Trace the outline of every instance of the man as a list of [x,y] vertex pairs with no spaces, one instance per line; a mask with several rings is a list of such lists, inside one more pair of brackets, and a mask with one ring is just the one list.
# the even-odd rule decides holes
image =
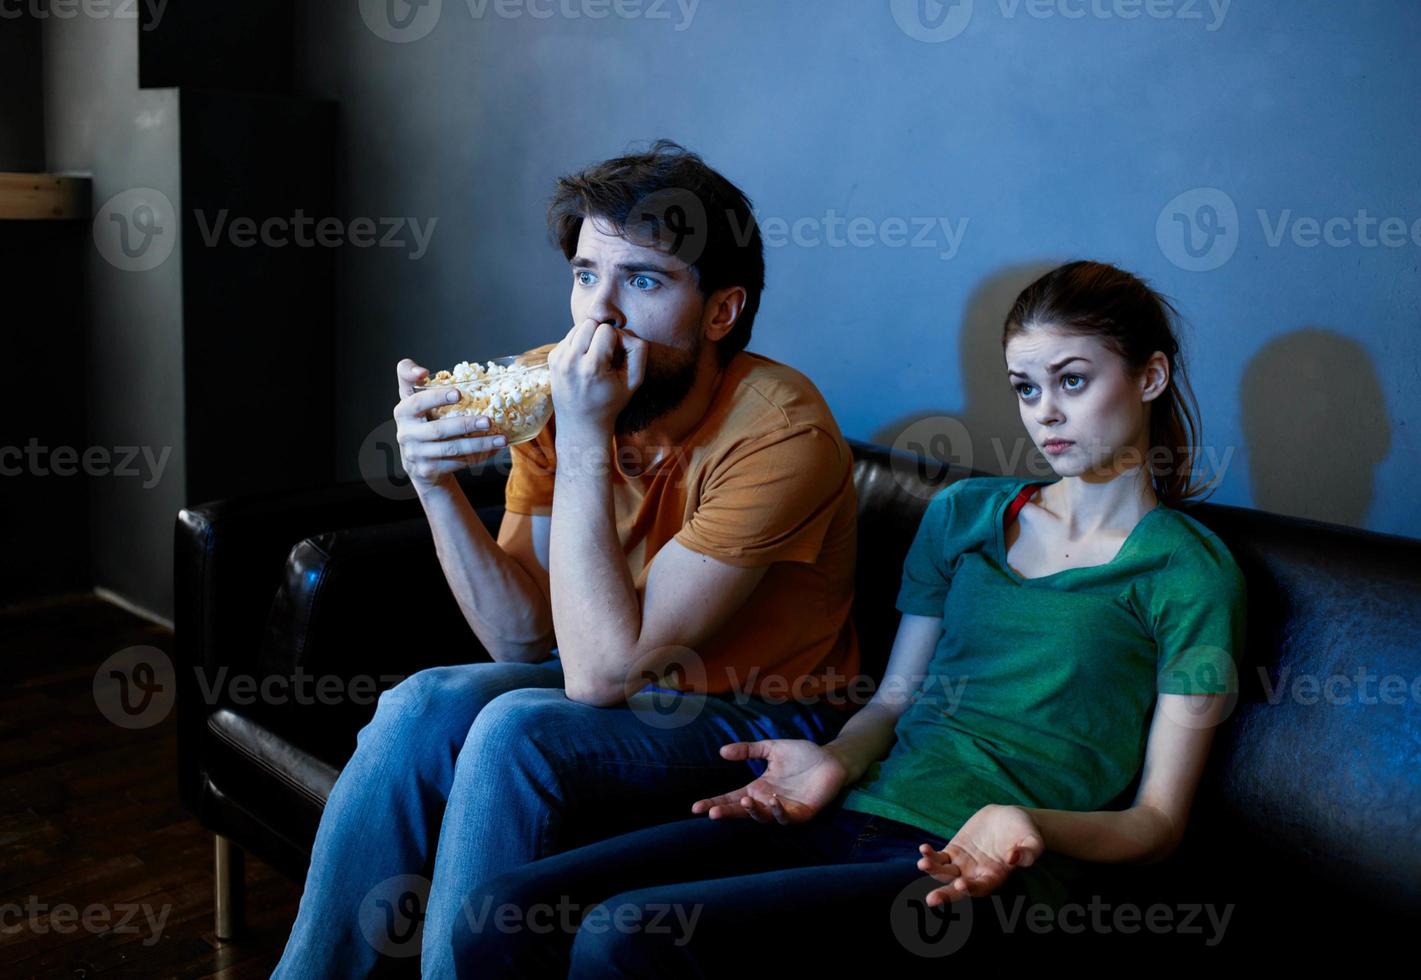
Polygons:
[[818,390],[793,368],[745,351],[764,282],[763,245],[746,195],[694,154],[662,140],[643,153],[618,157],[560,181],[549,210],[549,230],[570,263],[572,328],[548,353],[554,415],[536,439],[514,447],[499,538],[492,540],[454,479],[457,470],[499,451],[472,419],[425,419],[443,393],[411,389],[427,372],[406,358],[399,366],[398,438],[451,588],[492,662],[421,670],[385,693],[325,806],[299,916],[276,976],[351,975],[374,967],[381,941],[356,929],[363,910],[405,899],[398,875],[432,874],[422,937],[423,976],[453,976],[451,934],[467,893],[492,876],[578,843],[686,814],[692,801],[745,783],[748,764],[720,758],[724,743],[767,738],[831,739],[847,716],[845,688],[859,667],[851,612],[857,504],[849,449]]

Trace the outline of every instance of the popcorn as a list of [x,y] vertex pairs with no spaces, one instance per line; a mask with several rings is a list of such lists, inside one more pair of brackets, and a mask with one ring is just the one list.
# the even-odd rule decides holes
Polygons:
[[459,402],[437,406],[426,413],[432,419],[451,417],[488,416],[492,426],[486,433],[506,435],[508,446],[529,441],[541,431],[552,413],[551,380],[544,350],[518,358],[499,358],[507,364],[488,361],[484,365],[461,360],[451,371],[442,370],[428,379],[421,389],[445,385],[454,385],[462,396]]

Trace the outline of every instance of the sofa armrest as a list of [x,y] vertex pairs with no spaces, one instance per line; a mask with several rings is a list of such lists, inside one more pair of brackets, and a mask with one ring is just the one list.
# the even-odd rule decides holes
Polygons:
[[[263,637],[268,609],[293,545],[304,539],[328,531],[422,518],[422,509],[413,495],[399,500],[360,482],[290,493],[263,493],[223,499],[181,509],[178,515],[175,539],[175,626],[178,663],[214,670],[222,666],[252,666]],[[479,469],[459,473],[459,480],[475,509],[502,504],[508,467],[495,458]]]
[[[443,575],[428,522],[422,517],[390,523],[333,530],[303,539],[290,550],[281,582],[271,602],[259,661],[262,673],[340,678],[344,683],[358,676],[378,681],[382,689],[413,672],[430,666],[487,661],[491,658],[469,626]],[[491,535],[496,537],[504,509],[499,503],[475,511]]]
[[[486,662],[491,659],[466,620],[444,577],[428,523],[422,516],[402,521],[333,530],[307,537],[292,547],[268,612],[256,672],[263,690],[238,709],[277,730],[300,732],[301,744],[330,758],[344,758],[354,747],[355,734],[373,715],[378,695],[414,672],[433,666]],[[475,511],[491,534],[496,535],[504,508],[498,503]]]
[[[179,781],[185,803],[196,804],[190,797],[201,785],[200,748],[207,717],[218,704],[208,691],[222,670],[258,675],[270,609],[293,546],[309,537],[330,531],[424,518],[422,508],[413,494],[384,493],[361,481],[308,490],[241,495],[183,508],[177,515],[174,546],[176,712],[178,728]],[[509,466],[507,451],[475,469],[458,473],[459,482],[476,509],[501,504]]]

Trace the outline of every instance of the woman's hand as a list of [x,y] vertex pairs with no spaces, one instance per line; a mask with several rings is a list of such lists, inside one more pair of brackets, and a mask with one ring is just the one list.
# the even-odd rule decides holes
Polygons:
[[450,402],[449,395],[458,391],[453,387],[415,392],[413,386],[423,382],[428,375],[427,370],[406,357],[397,364],[397,387],[401,400],[393,409],[393,416],[397,423],[396,437],[403,467],[418,491],[452,483],[456,472],[497,455],[502,447],[495,443],[495,437],[484,434],[491,424],[487,417],[456,417],[430,420],[425,413],[434,408]]
[[728,760],[764,759],[768,762],[764,774],[738,791],[694,802],[692,813],[708,813],[712,819],[750,817],[761,824],[774,820],[783,825],[808,821],[834,799],[848,779],[848,768],[838,756],[826,747],[802,739],[773,739],[753,742],[739,742],[721,746],[720,756]]
[[1024,808],[1008,805],[988,805],[977,811],[962,827],[942,851],[937,851],[929,844],[920,845],[922,856],[917,867],[945,885],[928,893],[927,904],[933,907],[970,896],[986,895],[1000,887],[1013,869],[1031,865],[1045,850],[1041,832]]

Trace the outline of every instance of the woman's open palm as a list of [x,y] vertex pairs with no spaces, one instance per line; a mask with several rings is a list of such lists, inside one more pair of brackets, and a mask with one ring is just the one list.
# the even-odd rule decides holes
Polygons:
[[926,905],[935,906],[969,897],[989,894],[1001,886],[1011,872],[1020,867],[1030,866],[1045,850],[1039,829],[1026,811],[1019,806],[989,805],[978,810],[940,852],[928,844],[921,844],[918,868],[945,885],[928,892]]
[[812,741],[797,739],[773,739],[732,743],[721,747],[719,755],[728,760],[764,759],[768,763],[762,776],[737,791],[694,802],[692,813],[708,813],[712,819],[749,817],[763,823],[773,820],[781,824],[799,823],[809,820],[832,801],[847,781],[848,770],[838,756]]

